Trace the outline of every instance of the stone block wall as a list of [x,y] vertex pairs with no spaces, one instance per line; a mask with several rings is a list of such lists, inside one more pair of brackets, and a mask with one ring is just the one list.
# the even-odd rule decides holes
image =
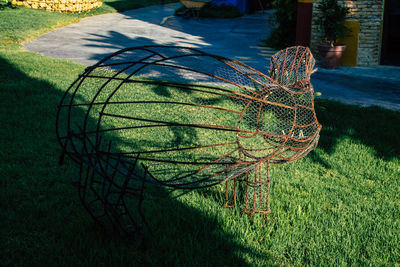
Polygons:
[[[350,13],[347,17],[352,20],[358,20],[360,24],[360,28],[358,44],[357,66],[374,66],[379,65],[381,41],[381,31],[383,23],[383,0],[338,0],[339,4],[344,5],[350,8]],[[313,20],[312,24],[311,41],[310,47],[314,54],[317,51],[316,46],[320,42],[322,34]],[[318,17],[318,13],[315,7],[318,5],[321,0],[313,0],[313,18]]]
[[91,10],[100,7],[102,4],[101,0],[12,0],[12,5],[22,5],[28,8],[39,9],[43,9],[49,11],[72,12],[82,12]]

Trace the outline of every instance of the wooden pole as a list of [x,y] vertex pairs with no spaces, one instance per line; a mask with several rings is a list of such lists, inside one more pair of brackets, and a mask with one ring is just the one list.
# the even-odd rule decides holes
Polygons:
[[312,20],[312,14],[313,0],[298,0],[297,12],[296,35],[296,45],[304,46],[309,47],[310,45],[311,28]]

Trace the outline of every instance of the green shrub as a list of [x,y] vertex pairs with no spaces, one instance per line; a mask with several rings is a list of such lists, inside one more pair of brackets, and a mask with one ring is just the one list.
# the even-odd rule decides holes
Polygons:
[[320,14],[320,15],[315,21],[323,33],[323,41],[329,45],[333,46],[339,38],[343,38],[349,30],[344,24],[346,17],[349,12],[348,8],[340,5],[336,0],[323,0],[316,7]]
[[277,49],[281,49],[295,44],[296,34],[297,7],[297,0],[273,0],[273,6],[275,9],[275,11],[271,18],[269,22],[273,28],[269,36],[263,43],[268,46]]
[[222,5],[218,6],[212,5],[206,5],[205,7],[200,10],[200,16],[203,17],[225,18],[231,18],[238,17],[242,16],[238,8],[232,5]]
[[3,8],[11,5],[11,0],[0,0],[0,9],[2,9]]
[[[238,8],[232,5],[223,5],[219,6],[207,4],[199,11],[199,17],[218,18],[233,18],[242,16],[244,14],[241,14]],[[178,16],[191,16],[190,12],[186,7],[182,6],[175,11],[175,15]]]

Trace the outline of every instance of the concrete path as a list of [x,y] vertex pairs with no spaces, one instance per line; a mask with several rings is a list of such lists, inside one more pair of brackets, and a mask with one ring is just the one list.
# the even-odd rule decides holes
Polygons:
[[[155,6],[118,13],[108,14],[85,18],[78,23],[61,28],[42,36],[31,42],[23,44],[26,49],[41,53],[47,56],[72,60],[87,65],[91,65],[106,56],[120,49],[128,47],[159,44],[185,46],[196,48],[209,53],[237,59],[267,74],[269,66],[269,58],[275,51],[267,48],[258,46],[260,40],[268,36],[270,29],[267,20],[272,11],[259,12],[255,14],[233,19],[186,19],[172,16],[175,10],[181,4],[171,4],[162,6]],[[315,90],[321,92],[324,97],[348,103],[363,105],[378,105],[388,108],[400,110],[400,68],[393,67],[379,68],[342,68],[336,71],[322,70],[313,75],[312,80]]]
[[[23,44],[27,50],[39,52],[48,56],[69,59],[88,65],[92,65],[107,55],[123,48],[146,45],[169,45],[186,46],[200,49],[206,52],[238,59],[245,63],[260,66],[267,70],[268,61],[264,58],[273,54],[274,50],[256,47],[259,40],[266,37],[270,31],[267,22],[269,12],[261,13],[236,19],[187,19],[172,16],[175,10],[181,4],[171,4],[163,6],[155,6],[118,13],[101,15],[82,19],[79,23],[60,28],[42,36],[32,42]],[[262,58],[257,53],[264,54]]]

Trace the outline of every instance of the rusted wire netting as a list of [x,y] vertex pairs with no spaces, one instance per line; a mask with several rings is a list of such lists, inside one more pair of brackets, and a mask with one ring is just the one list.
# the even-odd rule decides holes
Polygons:
[[[294,161],[306,155],[316,146],[321,128],[315,114],[310,76],[313,71],[314,60],[308,48],[292,47],[278,52],[271,58],[270,77],[235,60],[208,54],[192,48],[165,46],[144,46],[120,50],[85,70],[66,92],[58,108],[57,123],[57,135],[63,150],[62,162],[65,153],[80,166],[80,177],[77,184],[83,205],[96,221],[110,221],[116,230],[129,235],[141,234],[146,227],[144,202],[175,189],[186,190],[209,187],[226,182],[226,206],[234,205],[240,193],[244,210],[248,213],[269,213],[269,165]],[[237,183],[242,183],[243,191],[239,192]]]

